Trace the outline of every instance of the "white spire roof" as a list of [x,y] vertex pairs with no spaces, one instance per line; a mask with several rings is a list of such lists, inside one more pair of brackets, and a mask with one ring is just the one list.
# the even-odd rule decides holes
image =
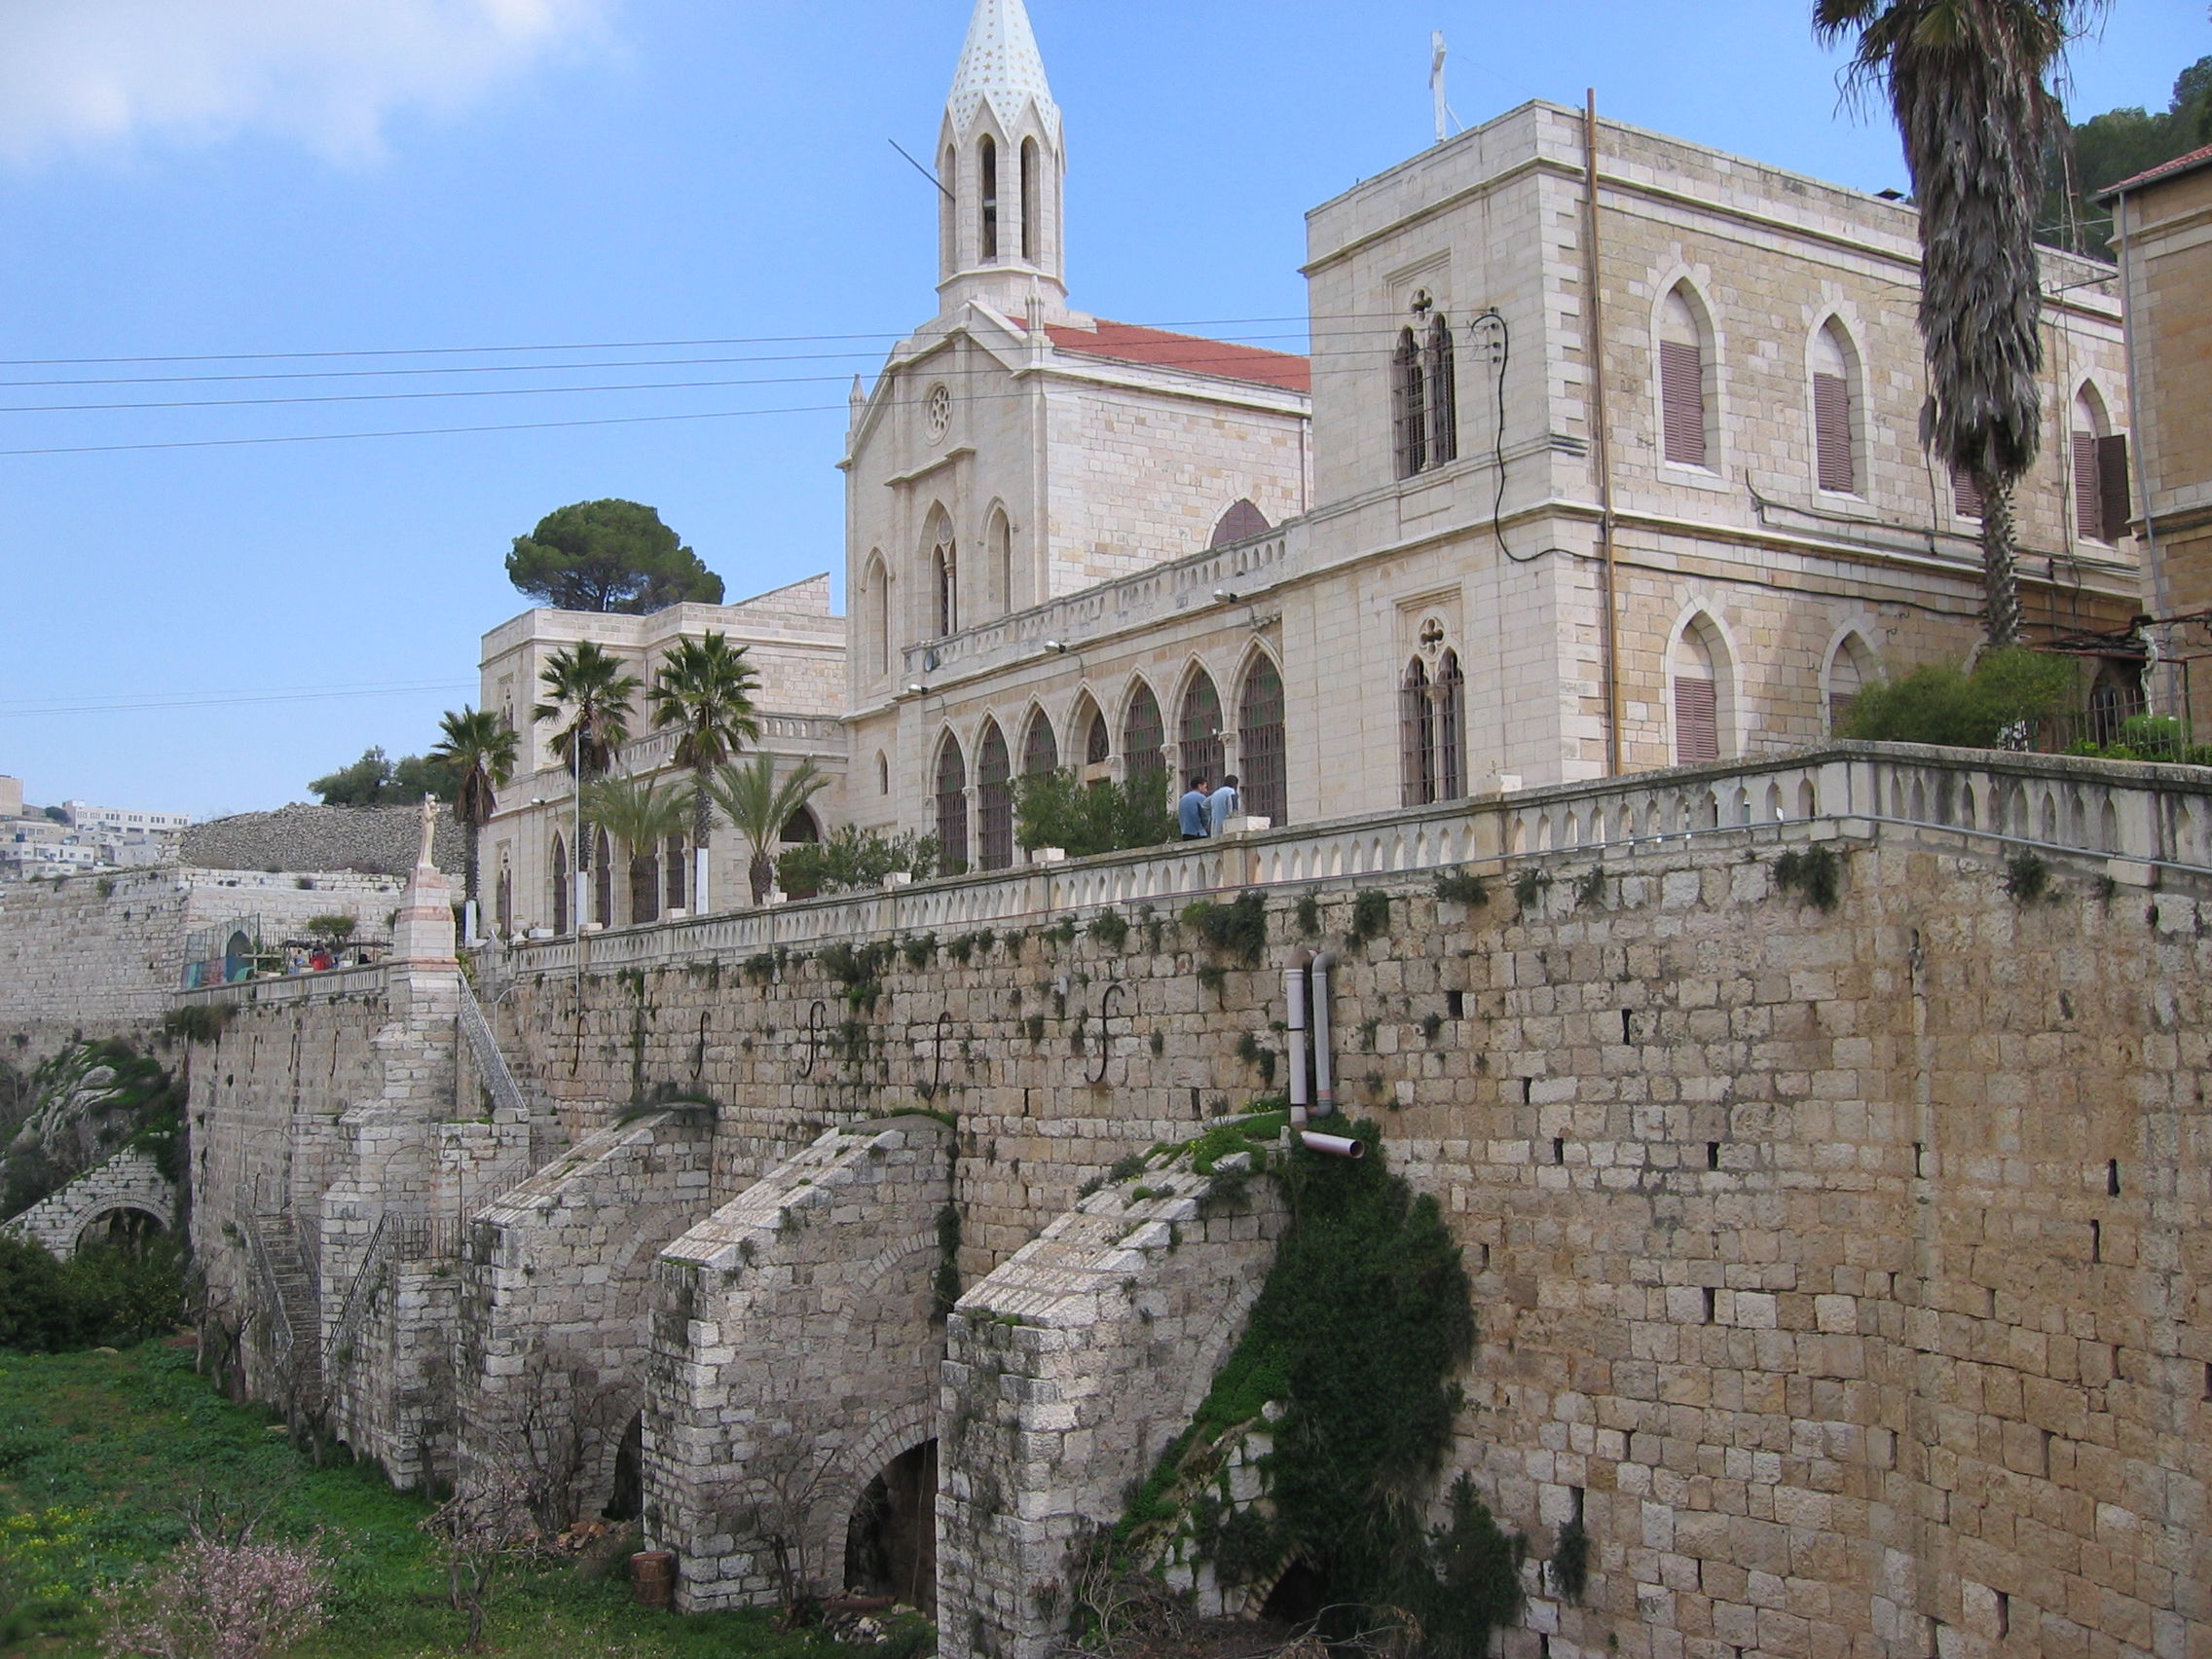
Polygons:
[[1033,97],[1048,130],[1057,139],[1061,115],[1053,100],[1023,0],[977,0],[957,68],[948,104],[948,114],[955,132],[967,132],[982,103],[989,101],[1003,130],[1013,131],[1024,107]]

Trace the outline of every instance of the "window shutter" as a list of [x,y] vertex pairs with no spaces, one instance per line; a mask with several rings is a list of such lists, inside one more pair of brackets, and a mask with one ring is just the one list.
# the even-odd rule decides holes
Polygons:
[[1853,693],[1830,693],[1828,700],[1828,728],[1830,736],[1840,734],[1847,722],[1858,696]]
[[1816,448],[1819,488],[1830,492],[1853,493],[1856,488],[1848,384],[1840,377],[1817,372],[1813,379]]
[[1675,682],[1677,761],[1680,764],[1695,764],[1718,760],[1715,685],[1712,680],[1677,676]]
[[1695,343],[1664,341],[1660,344],[1661,390],[1664,424],[1664,454],[1668,461],[1696,466],[1707,465],[1702,352]]
[[2102,539],[2116,543],[2129,533],[2131,506],[2129,479],[2128,439],[2122,432],[2097,438],[2096,443],[2097,474],[2099,478],[2102,515]]
[[2072,432],[2072,465],[2076,535],[2084,537],[2105,539],[2104,519],[2096,436],[2090,432],[2077,429]]
[[1982,498],[1973,476],[1969,472],[1954,467],[1952,474],[1955,513],[1962,518],[1979,520],[1983,515]]

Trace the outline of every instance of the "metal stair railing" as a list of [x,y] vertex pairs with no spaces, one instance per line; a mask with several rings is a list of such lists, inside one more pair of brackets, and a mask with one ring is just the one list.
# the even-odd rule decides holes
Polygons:
[[460,982],[459,1015],[461,1026],[467,1039],[479,1078],[490,1092],[497,1109],[520,1115],[526,1122],[531,1115],[529,1103],[500,1051],[483,1010],[465,977]]
[[288,1356],[296,1346],[297,1339],[279,1276],[272,1260],[247,1190],[241,1186],[239,1190],[238,1215],[245,1239],[256,1279],[275,1314],[273,1333],[278,1356]]
[[336,1362],[343,1363],[351,1356],[353,1340],[378,1291],[382,1288],[382,1277],[396,1245],[396,1230],[388,1213],[380,1214],[361,1259],[354,1271],[334,1328],[330,1348]]

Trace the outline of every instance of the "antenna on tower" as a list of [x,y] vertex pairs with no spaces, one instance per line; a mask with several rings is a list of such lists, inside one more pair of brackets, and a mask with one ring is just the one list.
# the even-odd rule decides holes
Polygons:
[[1449,112],[1446,97],[1445,70],[1447,55],[1446,38],[1442,30],[1432,31],[1432,60],[1430,82],[1433,96],[1435,132],[1436,141],[1441,144],[1449,136],[1448,128]]

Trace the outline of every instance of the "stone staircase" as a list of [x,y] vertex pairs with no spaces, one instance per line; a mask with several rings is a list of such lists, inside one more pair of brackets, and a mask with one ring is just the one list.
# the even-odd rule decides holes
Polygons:
[[258,1300],[265,1305],[271,1335],[270,1349],[289,1373],[299,1409],[311,1413],[319,1408],[323,1382],[318,1290],[290,1213],[282,1211],[259,1211],[242,1202],[239,1210],[254,1268]]

